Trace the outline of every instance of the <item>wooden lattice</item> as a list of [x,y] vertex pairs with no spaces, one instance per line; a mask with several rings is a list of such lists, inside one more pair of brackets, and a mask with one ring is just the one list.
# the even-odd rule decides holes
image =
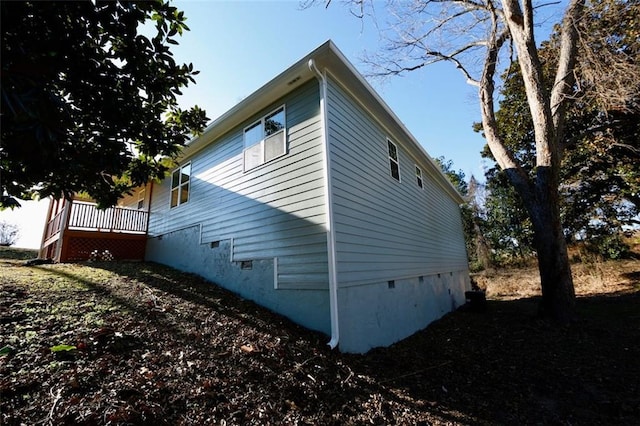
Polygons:
[[106,251],[110,253],[114,260],[144,260],[146,240],[141,238],[131,239],[117,238],[119,239],[104,238],[70,237],[66,242],[67,246],[65,259],[61,259],[61,261],[77,261],[90,260],[92,252],[97,251],[100,255]]

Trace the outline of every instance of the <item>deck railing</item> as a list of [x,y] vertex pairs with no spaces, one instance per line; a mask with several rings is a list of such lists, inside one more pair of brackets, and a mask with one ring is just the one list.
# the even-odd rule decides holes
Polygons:
[[86,202],[74,201],[71,207],[68,226],[69,229],[88,230],[93,230],[103,232],[117,232],[140,233],[146,233],[147,229],[148,215],[148,211],[117,207],[101,210],[97,209],[95,204]]
[[[118,207],[99,210],[94,203],[79,201],[74,200],[70,206],[67,225],[67,229],[106,232],[133,233],[143,234],[147,232],[148,215],[147,211]],[[65,209],[61,209],[46,225],[46,230],[45,241],[51,238],[61,231],[64,226],[65,214]]]

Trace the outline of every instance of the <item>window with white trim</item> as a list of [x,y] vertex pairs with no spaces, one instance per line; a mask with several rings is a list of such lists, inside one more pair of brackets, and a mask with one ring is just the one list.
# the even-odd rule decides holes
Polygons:
[[144,208],[144,204],[146,191],[147,190],[143,189],[138,192],[137,209],[140,210]]
[[397,146],[387,138],[388,146],[389,164],[391,176],[398,181],[400,181],[399,156]]
[[416,182],[419,188],[423,188],[423,183],[422,172],[420,168],[416,165],[415,168],[416,178]]
[[247,127],[244,130],[244,170],[247,171],[259,166],[283,155],[286,154],[286,136],[285,107],[283,105]]
[[171,208],[175,207],[188,202],[189,199],[190,187],[191,163],[187,163],[174,171],[172,174],[171,185]]

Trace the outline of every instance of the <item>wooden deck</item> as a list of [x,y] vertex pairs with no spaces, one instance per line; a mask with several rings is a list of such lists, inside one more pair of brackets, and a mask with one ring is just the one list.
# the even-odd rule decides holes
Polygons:
[[40,257],[52,259],[58,262],[76,261],[111,258],[115,260],[144,260],[148,221],[148,211],[121,207],[117,207],[99,210],[94,203],[76,200],[53,200],[49,209],[48,219],[44,231],[40,253]]

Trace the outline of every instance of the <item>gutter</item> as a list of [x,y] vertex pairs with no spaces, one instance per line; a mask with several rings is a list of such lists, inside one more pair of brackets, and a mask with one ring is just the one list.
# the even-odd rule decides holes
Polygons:
[[328,126],[327,107],[328,103],[327,94],[327,85],[326,74],[321,73],[316,66],[314,59],[310,59],[308,62],[309,69],[315,74],[320,83],[320,106],[321,120],[323,124],[322,131],[324,158],[324,169],[326,185],[325,189],[326,209],[327,221],[326,219],[327,237],[328,261],[329,283],[330,318],[331,320],[331,339],[327,344],[332,349],[337,348],[339,341],[338,289],[336,261],[336,242],[333,212],[330,158],[328,136]]

